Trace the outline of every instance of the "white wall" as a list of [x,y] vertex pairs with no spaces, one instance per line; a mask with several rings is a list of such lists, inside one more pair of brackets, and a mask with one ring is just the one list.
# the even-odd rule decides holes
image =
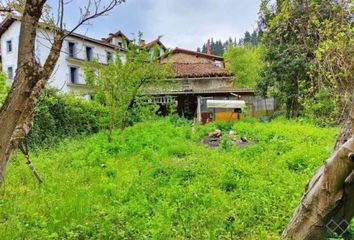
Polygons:
[[[52,75],[49,80],[48,84],[53,87],[63,92],[87,93],[90,89],[85,85],[83,66],[86,60],[86,46],[92,47],[93,51],[93,58],[98,60],[100,62],[106,64],[107,62],[107,51],[111,52],[114,59],[115,55],[115,51],[113,48],[95,43],[73,36],[68,36],[64,41],[61,53]],[[20,29],[20,22],[16,21],[9,28],[1,37],[2,65],[2,71],[7,72],[8,67],[13,67],[15,73],[17,65],[18,45]],[[43,30],[37,30],[37,35],[35,47],[35,52],[38,59],[41,64],[43,65],[50,51],[51,43],[53,40],[53,33]],[[78,84],[72,84],[70,80],[70,66],[79,68],[79,75]],[[68,52],[68,42],[74,42],[76,46],[75,58],[69,57]],[[12,53],[6,53],[6,41],[12,40],[13,49]],[[125,57],[124,52],[122,57],[124,62]]]
[[125,40],[121,37],[114,37],[113,36],[112,41],[111,43],[116,46],[123,48],[127,48],[127,40]]
[[[18,22],[14,22],[9,28],[6,32],[4,32],[1,38],[1,45],[2,65],[2,71],[6,73],[7,73],[8,66],[9,67],[13,67],[13,70],[14,74],[17,67],[18,44],[20,28],[20,23]],[[6,41],[7,42],[8,41],[11,40],[12,42],[12,51],[11,53],[7,53]]]
[[[165,52],[165,50],[161,47],[158,45],[157,44],[158,50],[158,54],[159,54],[158,58],[159,57],[163,55]],[[154,56],[155,52],[155,47],[157,46],[154,46],[149,49],[149,53],[151,58],[156,57]]]

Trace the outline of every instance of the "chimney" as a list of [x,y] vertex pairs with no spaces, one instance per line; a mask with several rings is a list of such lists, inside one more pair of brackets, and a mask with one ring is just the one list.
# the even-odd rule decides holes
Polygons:
[[211,55],[212,54],[211,50],[211,46],[210,41],[208,38],[207,45],[207,54]]
[[144,39],[140,39],[140,42],[139,43],[140,47],[144,47],[145,45],[145,40]]

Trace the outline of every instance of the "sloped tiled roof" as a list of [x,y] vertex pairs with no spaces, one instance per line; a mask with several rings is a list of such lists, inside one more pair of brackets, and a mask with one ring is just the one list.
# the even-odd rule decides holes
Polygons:
[[155,46],[156,44],[160,45],[163,49],[167,50],[167,49],[164,44],[160,41],[160,38],[158,38],[146,44],[145,45],[146,48],[150,48]]
[[101,40],[105,42],[109,42],[111,41],[113,37],[120,37],[124,38],[127,42],[132,42],[132,40],[127,37],[124,33],[119,30],[118,32],[114,33],[109,33],[109,36],[106,38],[102,38]]
[[176,48],[172,50],[172,54],[181,53],[183,53],[199,57],[206,58],[213,60],[225,61],[224,60],[224,58],[220,56],[209,54],[193,51],[181,48]]
[[217,66],[212,63],[173,63],[173,68],[176,73],[176,77],[178,78],[187,77],[185,78],[192,77],[228,77],[233,75],[225,69]]

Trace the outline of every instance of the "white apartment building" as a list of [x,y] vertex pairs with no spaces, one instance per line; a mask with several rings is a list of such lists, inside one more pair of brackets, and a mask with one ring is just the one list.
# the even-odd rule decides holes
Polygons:
[[[88,94],[90,90],[85,83],[85,79],[83,67],[85,62],[95,59],[103,64],[107,64],[110,60],[115,58],[117,52],[124,63],[125,59],[125,52],[127,48],[127,43],[132,42],[120,31],[116,33],[110,33],[108,38],[103,38],[99,40],[75,33],[70,34],[64,41],[60,56],[53,73],[48,82],[49,86],[57,89],[62,92],[73,92],[79,94]],[[12,81],[16,72],[17,64],[19,37],[21,24],[19,20],[15,18],[6,18],[0,25],[0,38],[2,71],[8,74],[9,82]],[[48,30],[38,29],[35,46],[35,52],[39,62],[43,64],[49,53],[53,39],[53,33]],[[158,46],[160,50],[161,55],[168,49],[157,39],[145,45],[152,51],[152,46]]]

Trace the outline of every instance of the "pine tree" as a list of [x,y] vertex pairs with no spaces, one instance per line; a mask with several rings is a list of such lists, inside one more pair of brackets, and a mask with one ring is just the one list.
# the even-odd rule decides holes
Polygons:
[[246,43],[250,43],[252,38],[251,39],[251,35],[250,32],[246,31],[244,35],[244,37],[243,42]]
[[203,44],[202,51],[202,53],[206,53],[207,51],[207,49],[206,44]]

